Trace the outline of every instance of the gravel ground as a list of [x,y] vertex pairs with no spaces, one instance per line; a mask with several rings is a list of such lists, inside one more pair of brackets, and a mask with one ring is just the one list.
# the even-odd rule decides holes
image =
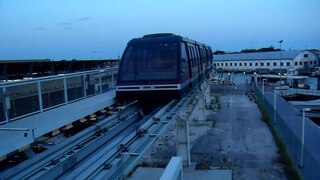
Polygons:
[[[247,96],[242,93],[228,93],[224,94],[213,94],[212,99],[217,101],[214,106],[214,110],[207,110],[207,123],[197,121],[197,116],[202,113],[197,107],[191,116],[189,130],[191,150],[191,159],[196,165],[196,169],[232,169],[233,179],[287,179],[283,171],[282,166],[278,161],[278,149],[271,133],[267,125],[263,122],[261,113],[254,102]],[[160,167],[165,167],[172,157],[176,155],[176,124],[174,121],[158,139],[147,152],[141,160],[143,166]]]
[[278,154],[278,149],[271,133],[267,125],[262,120],[262,115],[254,102],[244,94],[225,94],[223,95],[218,95],[219,99],[220,107],[215,113],[213,118],[216,122],[214,127],[208,131],[203,137],[198,138],[191,150],[193,160],[198,162],[198,168],[223,169],[233,169],[233,179],[287,179],[282,169],[282,165],[277,162]]

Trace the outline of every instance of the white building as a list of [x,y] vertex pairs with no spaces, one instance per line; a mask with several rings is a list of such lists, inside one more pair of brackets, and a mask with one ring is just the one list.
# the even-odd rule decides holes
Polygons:
[[278,51],[266,52],[246,53],[232,54],[214,55],[214,64],[215,69],[219,70],[238,71],[251,71],[268,70],[272,71],[273,70],[279,70],[286,71],[290,70],[309,69],[314,69],[314,67],[319,65],[319,57],[314,52],[307,50],[298,50],[294,51]]

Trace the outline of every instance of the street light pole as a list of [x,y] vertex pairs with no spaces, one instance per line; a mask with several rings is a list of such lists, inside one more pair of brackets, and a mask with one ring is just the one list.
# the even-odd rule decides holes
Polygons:
[[283,40],[281,40],[279,41],[280,47],[280,57],[279,61],[280,65],[279,63],[280,70],[279,68],[280,72],[280,87],[281,85],[281,68],[282,68],[281,64],[282,54],[281,55],[282,51],[281,53],[282,49],[281,47]]
[[309,108],[303,108],[302,119],[302,130],[301,145],[301,152],[300,163],[300,167],[303,167],[304,151],[304,147],[305,135],[305,112],[310,111],[312,110]]

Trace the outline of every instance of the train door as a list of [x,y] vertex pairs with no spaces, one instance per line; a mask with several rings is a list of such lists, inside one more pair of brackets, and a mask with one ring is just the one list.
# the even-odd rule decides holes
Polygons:
[[205,47],[203,47],[205,46],[201,47],[201,54],[202,62],[203,70],[203,74],[204,76],[207,72],[207,57]]
[[203,67],[202,69],[202,64],[200,56],[199,47],[200,46],[196,45],[195,50],[197,64],[198,68],[199,82],[201,81],[202,77],[202,71]]
[[188,51],[190,62],[191,73],[191,77],[189,78],[191,78],[192,86],[194,86],[195,82],[195,81],[197,78],[197,73],[198,73],[196,61],[195,57],[194,46],[192,44],[188,43]]
[[[191,49],[191,44],[189,43],[188,42],[186,47],[188,59],[189,74],[189,78],[191,82],[192,83],[193,83],[193,76],[195,76],[194,70],[193,55]],[[193,86],[192,84],[190,85]]]
[[191,50],[191,54],[193,58],[193,76],[192,81],[194,81],[198,79],[199,75],[198,62],[196,56],[195,46],[193,44],[190,48]]
[[185,81],[189,81],[190,77],[190,73],[189,62],[190,62],[188,58],[186,44],[185,42],[181,42],[181,64],[180,62],[181,66],[180,70],[181,76],[181,83],[183,84],[188,82]]

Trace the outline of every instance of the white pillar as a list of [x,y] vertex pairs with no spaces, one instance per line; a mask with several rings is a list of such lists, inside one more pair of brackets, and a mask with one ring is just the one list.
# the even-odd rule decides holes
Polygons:
[[303,108],[302,119],[302,131],[301,144],[301,148],[300,167],[303,167],[304,154],[304,150],[305,134],[305,113],[306,111],[310,111],[312,109],[308,108]]
[[187,118],[185,114],[181,115],[178,115],[177,120],[177,156],[180,156],[182,159],[183,165],[185,165],[190,166],[191,162],[190,153],[189,132],[189,127],[188,122],[186,118]]

